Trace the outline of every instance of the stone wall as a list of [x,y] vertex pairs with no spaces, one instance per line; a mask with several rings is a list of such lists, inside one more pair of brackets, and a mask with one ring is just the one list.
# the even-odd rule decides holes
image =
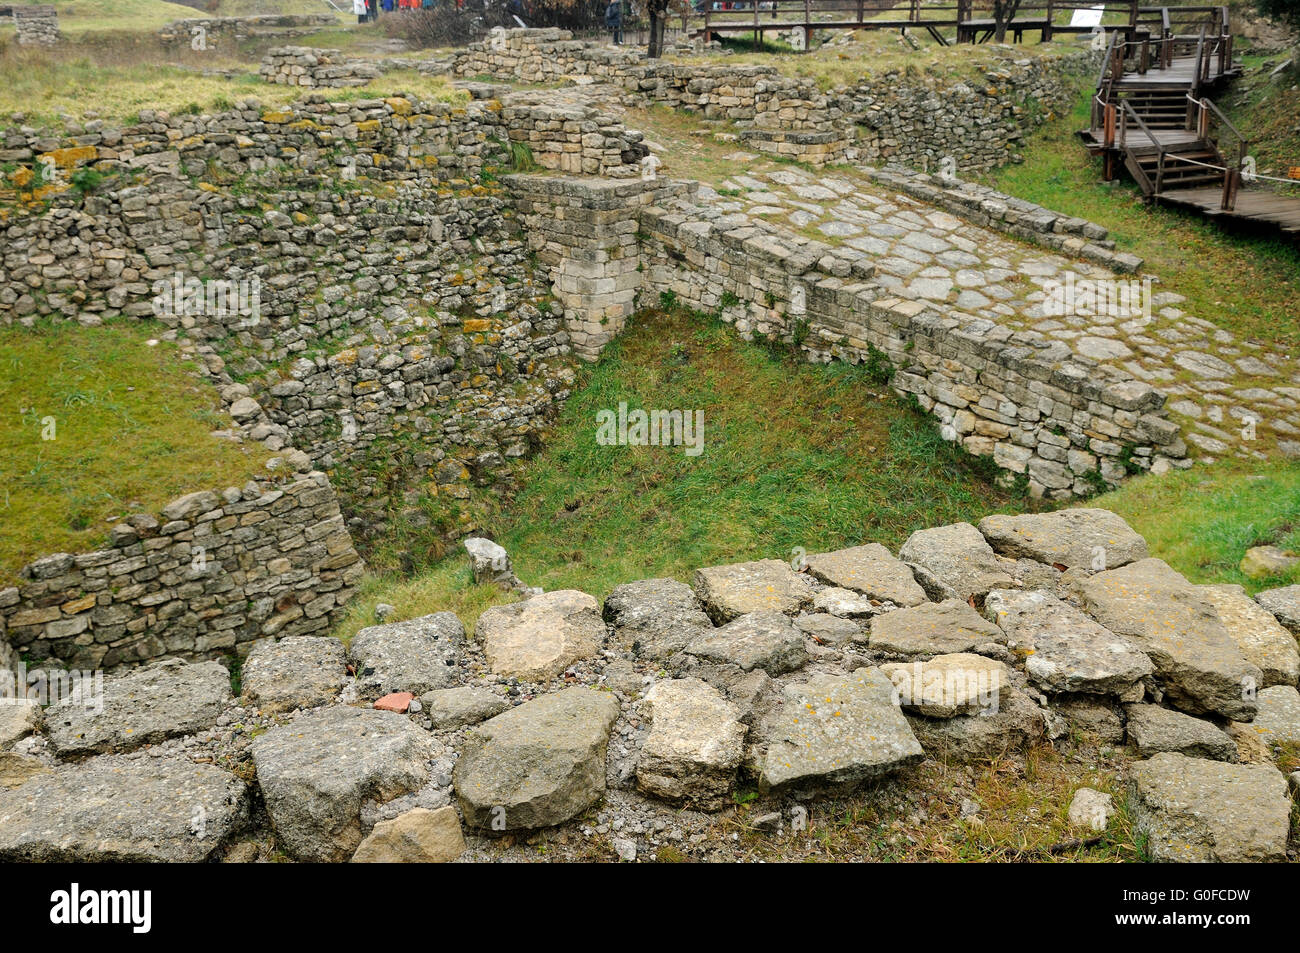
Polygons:
[[337,49],[319,49],[304,47],[287,46],[270,49],[263,59],[258,72],[267,83],[313,88],[318,87],[336,88],[362,86],[381,74],[373,64],[346,59]]
[[553,83],[579,76],[617,85],[640,99],[698,113],[709,119],[729,119],[749,126],[744,135],[754,147],[820,165],[845,158],[847,126],[834,103],[810,81],[785,78],[775,67],[726,65],[704,67],[667,61],[648,62],[642,53],[572,39],[567,31],[552,29],[506,30],[502,39],[473,44],[456,54],[452,71],[461,76],[489,76],[527,83]]
[[1071,109],[1079,94],[1078,82],[1082,76],[1094,80],[1099,54],[1085,49],[1057,55],[1041,55],[1012,60],[983,71],[979,80],[954,81],[922,75],[914,78],[895,70],[831,94],[832,103],[856,126],[853,138],[857,159],[874,165],[894,161],[928,172],[937,172],[946,159],[953,163],[953,173],[961,177],[1021,159],[1018,150],[1024,137],[1053,113]]
[[658,182],[652,188],[641,180],[584,180],[517,175],[506,180],[524,220],[528,244],[541,264],[551,269],[552,289],[563,310],[566,326],[576,353],[587,360],[596,360],[604,346],[618,334],[636,308],[643,280],[640,270],[637,210],[657,199],[666,183]]
[[158,32],[159,37],[166,41],[176,40],[190,43],[200,35],[207,46],[219,45],[221,40],[227,38],[233,39],[254,36],[290,36],[303,35],[318,31],[321,27],[338,26],[339,19],[331,14],[274,14],[236,17],[197,17],[180,19],[168,22]]
[[52,6],[16,6],[11,9],[16,32],[16,40],[19,45],[51,45],[57,43],[62,37],[58,25],[57,9]]
[[188,494],[165,506],[158,517],[137,513],[113,528],[108,547],[91,553],[50,555],[23,569],[24,583],[0,591],[0,639],[33,660],[56,658],[77,669],[107,668],[163,656],[205,657],[235,650],[254,640],[271,635],[322,634],[332,626],[364,568],[344,524],[337,499],[324,473],[314,473],[280,487],[266,482]]
[[[895,297],[874,282],[870,256],[848,247],[835,247],[760,224],[738,224],[710,208],[693,204],[689,188],[662,182],[608,183],[552,179],[531,183],[523,176],[508,180],[529,223],[536,223],[542,260],[550,266],[576,348],[589,359],[616,333],[627,310],[668,298],[687,307],[718,314],[745,337],[779,340],[797,348],[811,361],[841,360],[874,367],[900,395],[909,395],[940,421],[942,434],[975,455],[989,457],[1008,474],[1022,475],[1033,494],[1065,499],[1119,483],[1131,470],[1164,469],[1187,454],[1177,426],[1165,416],[1164,397],[1150,386],[1072,352],[1066,345],[1034,332],[1015,332],[994,323]],[[632,304],[613,302],[619,313],[608,312],[610,293],[631,298]]]
[[512,142],[527,147],[531,157],[541,168],[571,174],[628,178],[640,175],[638,164],[649,152],[640,132],[629,130],[611,115],[598,112],[588,105],[558,102],[554,92],[517,92],[504,96],[500,119]]
[[754,148],[817,165],[856,159],[871,162],[897,161],[930,170],[949,157],[960,174],[985,170],[1018,158],[1016,149],[1023,136],[1054,110],[1071,106],[1075,95],[1072,75],[1093,67],[1095,53],[1080,51],[1012,60],[986,69],[979,82],[964,82],[892,71],[855,85],[822,92],[812,80],[786,77],[773,66],[648,62],[641,53],[573,39],[566,30],[507,30],[502,37],[471,45],[456,55],[452,69],[461,76],[487,76],[532,83],[557,83],[577,78],[614,84],[638,99],[742,124],[742,138]]
[[[215,117],[142,112],[139,123],[123,129],[98,121],[52,133],[12,128],[4,133],[0,156],[28,173],[7,178],[19,187],[0,206],[0,326],[58,317],[90,324],[121,317],[155,318],[219,388],[234,423],[232,438],[262,441],[292,468],[323,470],[341,499],[341,525],[360,546],[399,520],[452,540],[476,528],[473,503],[509,489],[513,460],[533,452],[572,386],[571,341],[544,285],[538,285],[516,217],[498,181],[508,167],[510,137],[530,143],[538,163],[612,173],[644,153],[635,138],[588,108],[549,113],[537,102],[424,103],[398,96],[333,104],[318,95],[285,108],[266,108],[251,100]],[[232,607],[197,629],[177,626],[174,609],[146,634],[167,644],[173,630],[193,639],[174,651],[203,650],[223,631],[266,632]],[[256,287],[256,314],[188,307],[178,289],[196,279]],[[57,633],[80,626],[57,607],[83,597],[44,583],[38,591],[21,593],[13,611],[41,610]],[[152,657],[158,645],[133,629],[131,642],[109,645],[108,663]],[[40,651],[67,653],[66,644],[26,621],[8,630]],[[299,629],[323,629],[316,606]],[[91,189],[73,185],[88,168],[98,177]],[[149,616],[144,602],[131,624]]]

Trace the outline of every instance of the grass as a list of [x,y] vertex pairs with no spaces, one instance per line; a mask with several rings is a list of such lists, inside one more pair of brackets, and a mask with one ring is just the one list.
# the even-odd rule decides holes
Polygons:
[[264,469],[266,454],[210,437],[212,430],[231,425],[214,390],[180,359],[173,343],[145,344],[163,329],[147,321],[88,327],[64,323],[0,330],[0,530],[0,585],[15,583],[17,570],[36,558],[53,553],[91,551],[106,541],[110,519],[141,511],[156,514],[162,506],[186,492],[241,484]]
[[1287,350],[1300,346],[1300,311],[1296,307],[1297,283],[1300,279],[1300,248],[1279,238],[1234,234],[1192,213],[1145,204],[1137,187],[1127,179],[1110,185],[1103,182],[1101,160],[1089,156],[1074,134],[1088,124],[1090,89],[1081,91],[1074,109],[1030,134],[1023,150],[1026,162],[1004,168],[984,178],[991,185],[1010,194],[1073,216],[1084,217],[1108,228],[1121,251],[1130,251],[1146,259],[1145,269],[1161,276],[1160,290],[1174,291],[1188,298],[1179,308],[1235,333]]
[[[68,45],[52,52],[0,46],[0,117],[21,112],[27,124],[58,124],[69,119],[96,118],[130,122],[143,110],[198,113],[227,111],[239,100],[255,99],[268,106],[283,105],[305,98],[312,90],[264,83],[257,75],[254,66],[218,53],[199,53],[168,48],[165,54],[153,38],[123,38]],[[336,101],[376,98],[400,89],[425,101],[460,102],[469,95],[453,87],[445,76],[426,76],[411,69],[390,73],[366,86],[318,91]],[[204,75],[194,70],[198,67],[247,70],[235,76]]]
[[[929,420],[902,405],[858,367],[812,365],[738,338],[730,327],[711,318],[679,312],[641,314],[583,375],[542,452],[517,475],[523,488],[505,511],[485,522],[513,557],[516,572],[526,583],[553,589],[578,588],[602,598],[619,583],[652,576],[688,577],[699,566],[769,557],[789,559],[796,546],[814,552],[875,540],[895,548],[916,528],[978,518],[994,510],[1026,509],[1030,502],[992,486],[988,464],[971,459],[940,439]],[[345,638],[372,620],[377,601],[395,605],[397,620],[451,608],[470,623],[484,607],[501,598],[495,590],[472,586],[464,554],[457,551],[412,579],[394,575],[370,577],[336,633]],[[616,408],[622,400],[633,407],[703,411],[703,453],[689,458],[681,447],[599,446],[595,441],[596,412]],[[407,540],[404,549],[419,552],[419,542]]]
[[[968,765],[931,761],[899,781],[878,783],[848,797],[810,803],[807,832],[780,839],[756,833],[746,824],[747,816],[759,815],[775,807],[760,801],[742,808],[738,820],[740,847],[751,859],[788,860],[792,854],[805,860],[895,862],[1107,862],[1144,860],[1144,848],[1136,831],[1121,777],[1117,751],[1108,748],[1099,758],[1089,745],[1063,752],[1046,745],[1027,750],[1024,755]],[[1116,810],[1101,842],[1082,844],[1083,834],[1068,823],[1068,807],[1075,791],[1084,785],[1112,795]],[[980,810],[975,820],[961,818],[962,801],[973,802]],[[904,785],[910,792],[899,799],[897,790]]]
[[316,13],[331,12],[327,5],[309,0],[217,0],[215,8],[206,10],[162,0],[41,0],[56,6],[61,31],[71,36],[108,31],[155,31],[172,20],[212,16],[240,16],[279,13]]
[[[602,598],[621,582],[658,575],[688,580],[697,566],[756,558],[787,558],[798,545],[811,552],[874,540],[896,549],[914,529],[1031,507],[1030,500],[991,487],[985,462],[965,458],[934,434],[931,423],[884,394],[860,367],[804,365],[759,345],[740,342],[728,327],[707,317],[658,312],[640,315],[595,367],[587,369],[541,454],[516,475],[523,489],[505,510],[484,522],[512,555],[520,578],[547,589],[578,588]],[[1157,477],[1141,477],[1087,503],[1116,511],[1148,539],[1151,551],[1196,583],[1239,583],[1252,592],[1300,580],[1300,574],[1266,580],[1247,579],[1237,567],[1247,547],[1268,543],[1300,551],[1300,466],[1281,462],[1262,466],[1228,461]],[[404,553],[431,555],[411,576],[382,571],[368,576],[335,634],[346,639],[372,620],[376,603],[393,604],[400,619],[451,609],[470,626],[484,608],[513,599],[494,588],[473,585],[463,553],[435,559],[443,550],[408,535],[399,542]],[[622,401],[633,407],[704,410],[705,451],[689,459],[680,448],[601,447],[594,442],[595,413]]]
[[[1250,144],[1248,152],[1256,159],[1258,173],[1285,178],[1290,168],[1300,166],[1300,148],[1296,134],[1300,127],[1300,88],[1296,81],[1297,73],[1290,71],[1270,80],[1271,67],[1286,57],[1276,55],[1268,57],[1252,55],[1241,58],[1244,69],[1243,77],[1215,100]],[[1228,132],[1223,135],[1224,145],[1234,156],[1238,141]]]
[[1209,467],[1198,467],[1157,477],[1137,478],[1089,503],[1121,514],[1148,541],[1152,555],[1163,559],[1194,583],[1238,583],[1251,593],[1300,581],[1300,571],[1266,580],[1252,580],[1239,571],[1239,563],[1247,548],[1269,543],[1300,552],[1300,464],[1282,462],[1264,465],[1224,461]]

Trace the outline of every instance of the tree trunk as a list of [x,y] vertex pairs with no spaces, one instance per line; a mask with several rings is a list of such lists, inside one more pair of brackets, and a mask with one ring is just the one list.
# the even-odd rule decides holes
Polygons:
[[653,59],[661,57],[663,44],[663,16],[657,4],[651,3],[649,7],[650,24],[647,57]]

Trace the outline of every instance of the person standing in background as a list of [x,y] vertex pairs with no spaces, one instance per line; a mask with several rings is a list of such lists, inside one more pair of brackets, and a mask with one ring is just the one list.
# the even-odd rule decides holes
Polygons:
[[607,28],[611,30],[613,43],[620,46],[623,38],[622,31],[622,0],[611,0],[606,11],[605,18]]
[[358,24],[364,24],[367,20],[367,0],[353,0],[353,6],[354,12],[357,16],[358,20]]

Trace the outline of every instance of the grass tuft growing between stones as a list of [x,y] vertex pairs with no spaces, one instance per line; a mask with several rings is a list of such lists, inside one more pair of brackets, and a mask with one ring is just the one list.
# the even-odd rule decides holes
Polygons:
[[[510,552],[519,578],[549,590],[577,587],[602,599],[616,584],[657,575],[689,580],[695,567],[762,558],[789,559],[796,546],[811,553],[874,540],[896,549],[915,529],[1032,508],[1031,501],[993,486],[989,467],[941,440],[930,420],[910,410],[857,366],[806,364],[780,345],[765,347],[742,341],[731,327],[709,317],[679,311],[642,313],[607,350],[599,363],[586,369],[543,450],[516,475],[522,489],[503,512],[483,525]],[[445,560],[427,565],[415,578],[372,576],[336,633],[346,638],[371,621],[378,601],[396,606],[396,620],[451,609],[471,624],[484,607],[511,598],[471,584],[465,555],[456,548]],[[703,451],[688,457],[682,447],[600,446],[596,441],[596,412],[617,409],[621,401],[631,408],[703,411]],[[418,568],[419,540],[403,543]]]
[[106,542],[110,518],[137,512],[156,513],[162,506],[184,493],[241,484],[265,471],[266,451],[252,450],[210,436],[213,430],[231,426],[217,392],[181,359],[173,343],[146,344],[164,330],[148,321],[89,327],[63,323],[0,329],[0,586],[17,582],[17,571],[36,558],[54,553],[90,551]]

